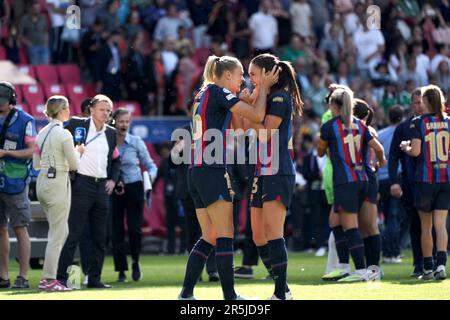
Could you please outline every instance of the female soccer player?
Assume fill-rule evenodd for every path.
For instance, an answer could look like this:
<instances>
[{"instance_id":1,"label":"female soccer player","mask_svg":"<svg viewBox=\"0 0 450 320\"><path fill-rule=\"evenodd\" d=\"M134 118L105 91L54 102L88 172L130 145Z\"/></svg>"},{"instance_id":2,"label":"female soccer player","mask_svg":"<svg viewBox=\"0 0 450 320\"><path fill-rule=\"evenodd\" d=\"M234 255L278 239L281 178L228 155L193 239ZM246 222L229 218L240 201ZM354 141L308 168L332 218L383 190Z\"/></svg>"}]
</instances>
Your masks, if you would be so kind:
<instances>
[{"instance_id":1,"label":"female soccer player","mask_svg":"<svg viewBox=\"0 0 450 320\"><path fill-rule=\"evenodd\" d=\"M424 274L418 278L424 280L434 279L441 280L446 278L447 245L448 239L446 224L447 215L450 208L450 162L449 158L450 140L450 117L444 112L445 102L441 89L433 84L422 88L422 103L429 112L412 120L411 126L412 132L412 139L401 143L401 149L409 155L418 158L415 180L415 203L420 215L422 232L421 239L424 262ZM434 264L432 255L433 247L432 230L433 226L436 233L437 261L437 268L433 274Z\"/></svg>"},{"instance_id":2,"label":"female soccer player","mask_svg":"<svg viewBox=\"0 0 450 320\"><path fill-rule=\"evenodd\" d=\"M206 260L212 248L216 245L216 262L225 300L243 300L241 296L237 295L234 289L233 258L233 232L232 199L230 194L231 184L226 169L225 161L215 161L211 163L204 158L209 149L208 146L215 141L208 141L208 130L213 129L220 130L224 139L226 129L229 128L232 113L236 113L255 122L260 122L264 119L267 96L270 87L278 81L278 68L274 67L269 73L264 72L261 80L260 95L253 106L239 100L232 92L239 92L243 79L243 68L240 62L236 58L225 56L221 57L209 56L204 72L205 84L195 98L193 108L193 127L192 131L193 143L193 161L190 180L191 184L190 189L203 235L191 251L187 265L183 287L179 299L194 299L193 292L194 287L201 273Z\"/></svg>"},{"instance_id":3,"label":"female soccer player","mask_svg":"<svg viewBox=\"0 0 450 320\"><path fill-rule=\"evenodd\" d=\"M260 54L251 61L249 68L250 79L256 87L258 97L264 93L260 91L262 79L265 70L271 69L278 65L281 69L278 83L274 84L270 89L265 118L262 123L252 123L251 127L257 130L259 145L259 162L256 169L252 192L251 211L251 219L253 238L261 258L268 271L273 275L275 282L275 290L271 300L292 300L292 296L286 283L288 259L284 238L284 223L286 215L286 210L290 205L295 185L295 172L293 159L294 155L293 148L293 116L301 114L303 105L298 87L295 80L295 73L289 62L281 61L271 54ZM279 147L272 148L272 144L277 143L272 138L277 131ZM278 152L278 167L274 162L273 152ZM272 158L264 159L265 153L263 145Z\"/></svg>"},{"instance_id":4,"label":"female soccer player","mask_svg":"<svg viewBox=\"0 0 450 320\"><path fill-rule=\"evenodd\" d=\"M378 189L378 179L376 173L377 168L374 164L372 154L372 149L368 149L364 164L368 179L368 193L364 201L358 216L359 229L364 242L365 256L368 270L372 271L372 274L369 273L369 279L380 280L381 278L381 271L379 266L381 251L381 239L377 221L378 215L377 205ZM359 99L355 99L355 103L353 111L356 118L360 119L368 128L372 136L378 141L378 135L376 131L371 125L374 113L372 108L363 100Z\"/></svg>"},{"instance_id":5,"label":"female soccer player","mask_svg":"<svg viewBox=\"0 0 450 320\"><path fill-rule=\"evenodd\" d=\"M358 220L357 215L367 194L368 180L364 165L365 157L369 146L375 150L380 166L385 165L386 161L382 147L371 135L367 127L359 120L353 117L353 92L348 89L338 88L332 94L329 101L329 106L334 118L326 123L321 128L321 136L318 149L319 156L323 156L329 147L333 170L334 202L334 211L339 213L339 217L343 232L335 234L337 246L340 241L347 241L349 250L355 265L356 273L338 281L344 282L367 281L368 277L364 259L364 245L358 230Z\"/></svg>"}]
</instances>

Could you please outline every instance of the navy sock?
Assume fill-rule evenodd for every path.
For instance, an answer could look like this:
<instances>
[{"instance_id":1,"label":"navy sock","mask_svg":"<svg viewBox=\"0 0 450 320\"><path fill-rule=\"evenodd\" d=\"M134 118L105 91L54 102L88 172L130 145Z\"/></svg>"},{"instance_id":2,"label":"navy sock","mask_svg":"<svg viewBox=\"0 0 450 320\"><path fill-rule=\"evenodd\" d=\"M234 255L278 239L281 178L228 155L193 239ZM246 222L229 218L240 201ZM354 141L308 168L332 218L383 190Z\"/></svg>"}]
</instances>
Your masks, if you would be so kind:
<instances>
[{"instance_id":1,"label":"navy sock","mask_svg":"<svg viewBox=\"0 0 450 320\"><path fill-rule=\"evenodd\" d=\"M429 270L433 271L434 269L434 262L433 257L425 257L423 258L424 262L424 269L427 271L431 271Z\"/></svg>"},{"instance_id":2,"label":"navy sock","mask_svg":"<svg viewBox=\"0 0 450 320\"><path fill-rule=\"evenodd\" d=\"M348 264L349 262L349 255L348 244L347 239L343 230L342 226L338 226L331 229L334 235L335 239L336 248L339 261L339 263L344 264Z\"/></svg>"},{"instance_id":3,"label":"navy sock","mask_svg":"<svg viewBox=\"0 0 450 320\"><path fill-rule=\"evenodd\" d=\"M207 259L213 247L210 243L207 242L202 239L199 239L192 249L188 259L186 270L181 297L186 298L192 296L194 287L198 280L202 272Z\"/></svg>"},{"instance_id":4,"label":"navy sock","mask_svg":"<svg viewBox=\"0 0 450 320\"><path fill-rule=\"evenodd\" d=\"M345 233L348 243L349 251L352 257L356 270L365 269L364 252L364 244L361 238L361 236L357 228L346 230Z\"/></svg>"},{"instance_id":5,"label":"navy sock","mask_svg":"<svg viewBox=\"0 0 450 320\"><path fill-rule=\"evenodd\" d=\"M381 251L381 238L379 234L375 235L373 235L368 237L364 239L364 248L366 260L366 264L367 266L374 265L379 266Z\"/></svg>"},{"instance_id":6,"label":"navy sock","mask_svg":"<svg viewBox=\"0 0 450 320\"><path fill-rule=\"evenodd\" d=\"M272 277L274 276L271 264L269 246L269 244L267 244L263 246L257 246L258 252L261 259L268 272ZM286 290L284 291L288 292L289 290L288 284L286 284Z\"/></svg>"},{"instance_id":7,"label":"navy sock","mask_svg":"<svg viewBox=\"0 0 450 320\"><path fill-rule=\"evenodd\" d=\"M287 273L287 269L288 261L287 252L284 239L282 238L278 239L269 241L270 253L272 268L274 274L275 286L275 296L280 299L285 300L286 287Z\"/></svg>"},{"instance_id":8,"label":"navy sock","mask_svg":"<svg viewBox=\"0 0 450 320\"><path fill-rule=\"evenodd\" d=\"M259 256L261 259L269 274L273 276L273 273L271 264L269 248L269 244L268 244L261 246L257 246L257 251L258 249Z\"/></svg>"},{"instance_id":9,"label":"navy sock","mask_svg":"<svg viewBox=\"0 0 450 320\"><path fill-rule=\"evenodd\" d=\"M446 266L447 260L447 253L444 251L438 251L437 254L437 266L442 265Z\"/></svg>"},{"instance_id":10,"label":"navy sock","mask_svg":"<svg viewBox=\"0 0 450 320\"><path fill-rule=\"evenodd\" d=\"M216 249L216 259L217 267L220 279L225 300L232 300L236 298L236 294L234 288L234 280L233 259L234 255L233 248L233 238L217 238Z\"/></svg>"}]
</instances>

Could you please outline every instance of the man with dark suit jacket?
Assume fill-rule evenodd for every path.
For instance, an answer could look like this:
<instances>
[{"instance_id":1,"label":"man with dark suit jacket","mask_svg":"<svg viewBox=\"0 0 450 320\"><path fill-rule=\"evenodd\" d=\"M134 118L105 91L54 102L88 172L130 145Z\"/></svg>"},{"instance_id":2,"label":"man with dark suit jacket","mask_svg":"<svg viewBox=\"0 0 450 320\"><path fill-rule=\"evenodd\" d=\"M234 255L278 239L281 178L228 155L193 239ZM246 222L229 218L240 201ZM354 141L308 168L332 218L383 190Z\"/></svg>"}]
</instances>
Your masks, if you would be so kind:
<instances>
[{"instance_id":1,"label":"man with dark suit jacket","mask_svg":"<svg viewBox=\"0 0 450 320\"><path fill-rule=\"evenodd\" d=\"M88 288L111 288L100 281L105 253L107 228L107 221L109 197L112 193L119 178L120 162L119 153L116 147L116 133L114 128L107 125L113 105L111 100L106 95L97 95L92 99L91 118L72 118L66 127L73 135L75 144L84 144L85 152L81 158L79 168L72 183L72 205L69 217L69 234L60 256L58 271L58 280L63 283L67 283L68 275L67 271L69 266L73 264L73 260L77 245L83 233L84 227L88 221L91 230L92 246L88 276Z\"/></svg>"}]
</instances>

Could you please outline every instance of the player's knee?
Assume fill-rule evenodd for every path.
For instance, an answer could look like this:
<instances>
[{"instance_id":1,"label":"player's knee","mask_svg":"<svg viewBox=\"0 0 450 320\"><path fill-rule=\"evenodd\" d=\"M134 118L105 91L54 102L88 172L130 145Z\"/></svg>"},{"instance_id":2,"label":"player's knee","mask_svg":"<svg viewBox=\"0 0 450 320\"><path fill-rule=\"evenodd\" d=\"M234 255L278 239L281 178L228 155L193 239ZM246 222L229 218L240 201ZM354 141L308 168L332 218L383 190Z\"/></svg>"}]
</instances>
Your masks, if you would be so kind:
<instances>
[{"instance_id":1,"label":"player's knee","mask_svg":"<svg viewBox=\"0 0 450 320\"><path fill-rule=\"evenodd\" d=\"M267 244L267 239L264 237L253 236L253 240L256 246L262 246L266 244Z\"/></svg>"}]
</instances>

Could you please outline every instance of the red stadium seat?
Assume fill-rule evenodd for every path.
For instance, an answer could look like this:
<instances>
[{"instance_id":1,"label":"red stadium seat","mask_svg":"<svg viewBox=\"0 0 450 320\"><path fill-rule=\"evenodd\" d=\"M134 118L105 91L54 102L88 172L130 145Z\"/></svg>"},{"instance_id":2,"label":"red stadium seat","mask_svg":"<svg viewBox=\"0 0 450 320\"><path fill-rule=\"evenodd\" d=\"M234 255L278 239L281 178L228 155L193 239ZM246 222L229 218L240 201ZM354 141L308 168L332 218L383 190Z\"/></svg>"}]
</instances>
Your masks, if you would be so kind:
<instances>
[{"instance_id":1,"label":"red stadium seat","mask_svg":"<svg viewBox=\"0 0 450 320\"><path fill-rule=\"evenodd\" d=\"M81 83L80 71L76 64L61 64L57 66L57 70L62 83L69 84L77 84Z\"/></svg>"},{"instance_id":2,"label":"red stadium seat","mask_svg":"<svg viewBox=\"0 0 450 320\"><path fill-rule=\"evenodd\" d=\"M97 93L95 88L95 84L83 84L83 86L85 90L87 95L86 97L88 97L93 98Z\"/></svg>"},{"instance_id":3,"label":"red stadium seat","mask_svg":"<svg viewBox=\"0 0 450 320\"><path fill-rule=\"evenodd\" d=\"M51 96L56 95L60 95L67 96L66 91L63 85L59 84L43 84L44 90L45 95L47 99Z\"/></svg>"},{"instance_id":4,"label":"red stadium seat","mask_svg":"<svg viewBox=\"0 0 450 320\"><path fill-rule=\"evenodd\" d=\"M141 116L141 108L139 103L138 102L130 101L120 101L116 103L116 108L124 108L128 110L132 115L137 117Z\"/></svg>"},{"instance_id":5,"label":"red stadium seat","mask_svg":"<svg viewBox=\"0 0 450 320\"><path fill-rule=\"evenodd\" d=\"M22 101L23 103L23 97L22 86L20 85L15 85L16 97L17 104L21 103Z\"/></svg>"},{"instance_id":6,"label":"red stadium seat","mask_svg":"<svg viewBox=\"0 0 450 320\"><path fill-rule=\"evenodd\" d=\"M53 65L38 65L34 68L36 68L37 77L41 84L51 84L58 83L58 77L56 67Z\"/></svg>"},{"instance_id":7,"label":"red stadium seat","mask_svg":"<svg viewBox=\"0 0 450 320\"><path fill-rule=\"evenodd\" d=\"M28 64L29 62L28 56L25 48L23 46L19 48L19 59L21 64Z\"/></svg>"},{"instance_id":8,"label":"red stadium seat","mask_svg":"<svg viewBox=\"0 0 450 320\"><path fill-rule=\"evenodd\" d=\"M77 84L65 84L67 96L69 98L71 105L71 110L74 115L81 115L81 104L85 98L89 97L89 95L86 89L83 85Z\"/></svg>"},{"instance_id":9,"label":"red stadium seat","mask_svg":"<svg viewBox=\"0 0 450 320\"><path fill-rule=\"evenodd\" d=\"M35 68L33 65L21 64L17 66L20 72L24 74L28 75L33 78L36 79L36 77L37 77Z\"/></svg>"},{"instance_id":10,"label":"red stadium seat","mask_svg":"<svg viewBox=\"0 0 450 320\"><path fill-rule=\"evenodd\" d=\"M27 102L29 106L30 114L36 117L44 117L43 111L45 102L44 93L42 87L38 84L34 85L22 85L23 98Z\"/></svg>"},{"instance_id":11,"label":"red stadium seat","mask_svg":"<svg viewBox=\"0 0 450 320\"><path fill-rule=\"evenodd\" d=\"M2 46L0 46L0 60L7 60L7 53L6 49Z\"/></svg>"}]
</instances>

